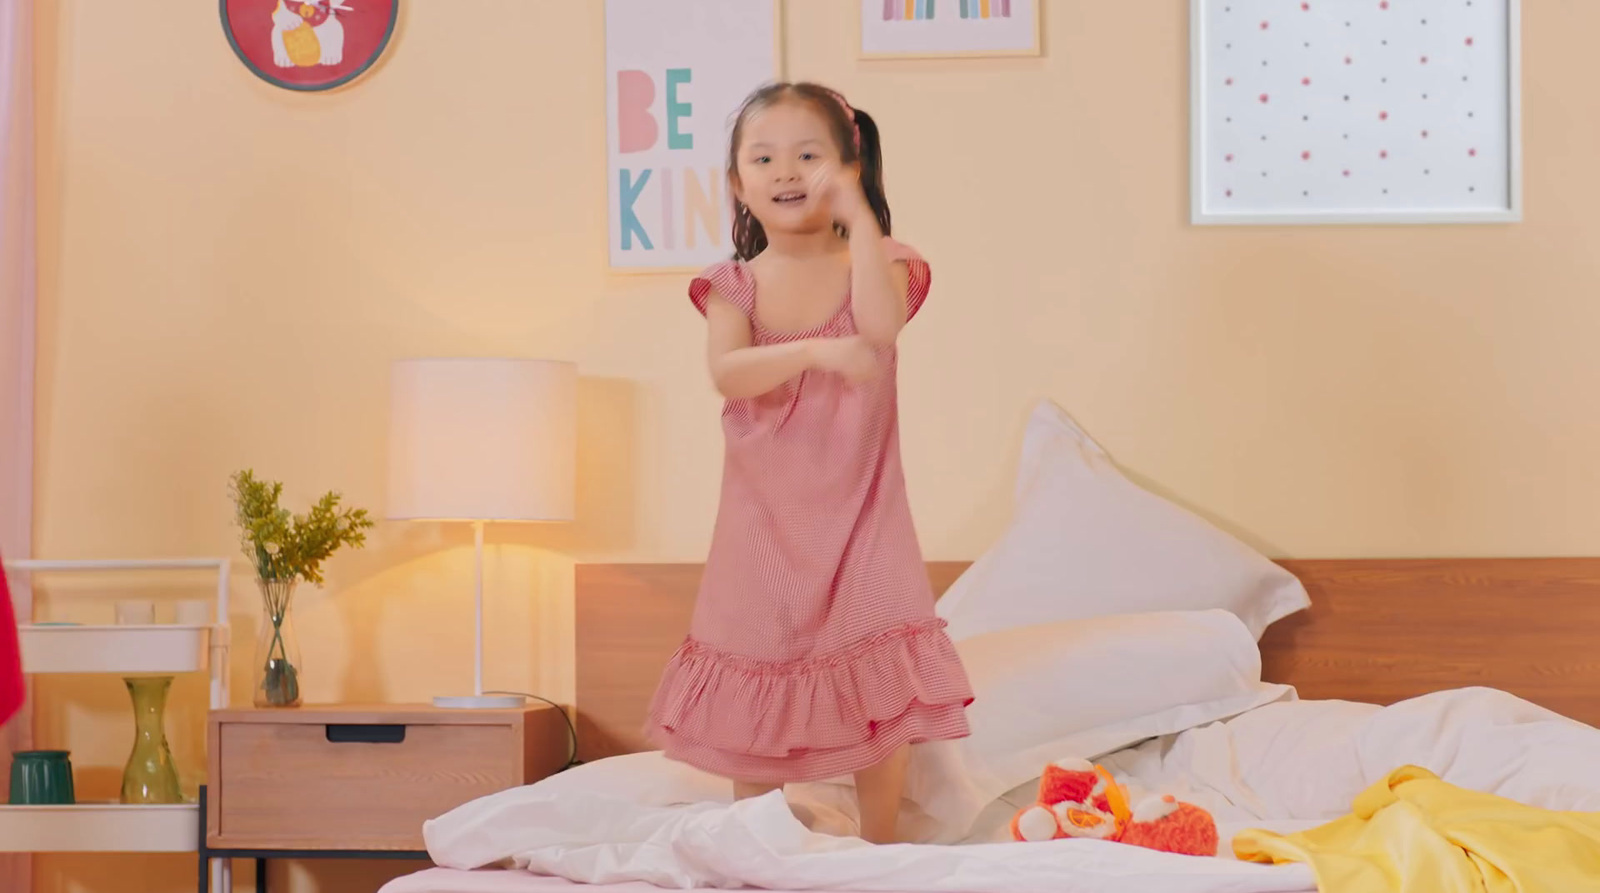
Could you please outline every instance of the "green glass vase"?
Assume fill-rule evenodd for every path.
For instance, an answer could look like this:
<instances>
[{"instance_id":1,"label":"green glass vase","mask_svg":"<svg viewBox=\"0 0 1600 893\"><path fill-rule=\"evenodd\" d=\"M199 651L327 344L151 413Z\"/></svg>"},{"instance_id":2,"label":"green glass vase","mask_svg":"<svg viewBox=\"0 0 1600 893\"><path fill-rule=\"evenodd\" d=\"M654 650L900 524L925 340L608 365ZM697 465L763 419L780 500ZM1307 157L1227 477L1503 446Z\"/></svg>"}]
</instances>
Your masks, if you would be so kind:
<instances>
[{"instance_id":1,"label":"green glass vase","mask_svg":"<svg viewBox=\"0 0 1600 893\"><path fill-rule=\"evenodd\" d=\"M122 780L121 801L126 804L174 804L182 802L179 781L164 729L165 705L173 676L133 677L123 679L132 699L135 719L135 740Z\"/></svg>"}]
</instances>

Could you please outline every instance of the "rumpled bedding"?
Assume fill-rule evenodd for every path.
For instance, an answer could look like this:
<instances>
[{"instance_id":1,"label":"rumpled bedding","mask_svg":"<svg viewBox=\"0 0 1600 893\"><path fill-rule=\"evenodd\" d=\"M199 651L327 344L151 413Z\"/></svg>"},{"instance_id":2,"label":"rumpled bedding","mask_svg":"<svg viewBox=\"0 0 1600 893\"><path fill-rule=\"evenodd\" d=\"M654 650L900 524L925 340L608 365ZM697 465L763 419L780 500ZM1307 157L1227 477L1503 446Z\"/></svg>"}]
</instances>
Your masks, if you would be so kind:
<instances>
[{"instance_id":1,"label":"rumpled bedding","mask_svg":"<svg viewBox=\"0 0 1600 893\"><path fill-rule=\"evenodd\" d=\"M1600 888L1600 812L1561 812L1535 808L1502 797L1456 787L1419 766L1400 767L1356 798L1350 815L1313 829L1287 835L1265 830L1246 830L1234 838L1234 850L1240 859L1270 864L1302 863L1314 867L1320 893L1565 893Z\"/></svg>"},{"instance_id":2,"label":"rumpled bedding","mask_svg":"<svg viewBox=\"0 0 1600 893\"><path fill-rule=\"evenodd\" d=\"M811 830L781 794L731 804L645 805L616 791L603 796L535 784L473 801L424 825L424 837L435 864L456 870L501 866L520 872L590 884L641 882L675 889L756 887L792 891L1026 893L1299 893L1316 888L1312 864L1298 861L1271 865L1236 859L1175 856L1102 841L1060 841L1046 844L978 843L960 846L909 845L878 847ZM1600 732L1497 690L1465 689L1432 694L1386 708L1335 701L1296 701L1269 705L1237 717L1111 755L1102 761L1135 791L1169 791L1213 811L1227 849L1235 834L1254 827L1288 837L1347 815L1356 796L1403 765L1422 766L1450 784L1546 810L1600 811ZM424 890L395 883L385 893Z\"/></svg>"}]
</instances>

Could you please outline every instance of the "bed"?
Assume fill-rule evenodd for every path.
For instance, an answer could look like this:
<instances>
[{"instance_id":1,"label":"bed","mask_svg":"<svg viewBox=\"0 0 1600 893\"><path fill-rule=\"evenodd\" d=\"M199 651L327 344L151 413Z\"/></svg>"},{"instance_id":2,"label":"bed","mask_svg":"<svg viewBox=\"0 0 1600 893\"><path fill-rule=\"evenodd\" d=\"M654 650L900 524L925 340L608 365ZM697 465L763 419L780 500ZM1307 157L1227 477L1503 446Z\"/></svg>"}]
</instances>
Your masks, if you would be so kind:
<instances>
[{"instance_id":1,"label":"bed","mask_svg":"<svg viewBox=\"0 0 1600 893\"><path fill-rule=\"evenodd\" d=\"M1314 713L1285 719L1314 731L1318 722L1366 722L1371 710L1449 692L1455 700L1421 709L1435 739L1449 723L1477 722L1470 714L1488 698L1504 697L1484 709L1547 710L1571 721L1574 728L1600 725L1600 654L1593 645L1600 622L1600 558L1415 559L1281 561L1305 586L1311 606L1271 625L1259 643L1263 679L1294 686L1300 703L1283 707ZM588 763L645 752L640 726L662 666L686 630L701 569L695 564L581 564L576 571L576 659L579 754ZM529 893L583 885L517 870L464 871L434 868L391 882L382 893ZM1172 748L1164 740L1116 753L1108 761L1118 772L1160 774ZM967 563L934 561L927 566L935 592L942 592L968 568ZM1203 878L1191 883L1159 878L1126 890L1174 891L1214 889ZM1329 719L1329 710L1348 704L1361 705L1362 715ZM907 874L904 886L886 889L931 890L937 886ZM1001 799L992 814L1003 817L1026 792ZM1277 880L1261 885L1260 890L1296 890L1296 880ZM621 883L616 893L658 889L647 883ZM1183 784L1192 764L1161 782ZM1546 721L1536 711L1528 721Z\"/></svg>"},{"instance_id":2,"label":"bed","mask_svg":"<svg viewBox=\"0 0 1600 893\"><path fill-rule=\"evenodd\" d=\"M729 784L649 752L641 730L661 671L687 631L703 567L692 564L582 565L576 572L576 704L581 765L540 783L467 803L423 827L437 868L394 881L382 893L543 893L576 883L635 889L729 887L871 893L1306 893L1319 879L1304 859L1266 866L1239 857L1235 847L1318 827L1351 813L1358 796L1413 766L1436 774L1446 785L1541 811L1600 812L1600 651L1600 558L1271 561L1238 538L1133 481L1061 406L1041 400L1029 420L1019 456L1011 524L974 562L926 565L937 609L972 684L968 737L914 747L899 827L907 845L871 848L854 838L850 779L791 786L783 792L732 804ZM1169 794L1212 813L1220 835L1210 859L1093 840L1047 840L1061 826L1047 817L1039 844L1010 842L1010 818L1029 804L1047 765L1074 758L1099 761L1143 804ZM1555 862L1600 875L1599 828L1594 841L1555 851ZM869 735L879 718L858 707L844 723Z\"/></svg>"}]
</instances>

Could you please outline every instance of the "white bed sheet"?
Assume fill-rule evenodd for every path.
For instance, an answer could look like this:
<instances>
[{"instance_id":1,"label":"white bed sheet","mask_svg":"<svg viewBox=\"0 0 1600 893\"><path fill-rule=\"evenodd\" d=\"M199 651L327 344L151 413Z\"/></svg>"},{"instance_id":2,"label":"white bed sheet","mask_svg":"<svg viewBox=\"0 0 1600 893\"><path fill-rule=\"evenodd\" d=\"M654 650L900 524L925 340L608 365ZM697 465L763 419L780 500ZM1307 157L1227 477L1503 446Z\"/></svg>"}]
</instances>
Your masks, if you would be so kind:
<instances>
[{"instance_id":1,"label":"white bed sheet","mask_svg":"<svg viewBox=\"0 0 1600 893\"><path fill-rule=\"evenodd\" d=\"M426 837L437 864L444 866L392 881L380 893L543 893L593 883L613 885L617 893L644 893L664 887L759 887L770 890L881 893L1305 893L1316 888L1308 867L1248 865L1228 858L1193 859L1089 840L1024 846L1006 842L1005 823L1031 796L1025 785L990 807L968 845L875 847L806 830L779 795L729 806L720 803L660 810L609 799L527 796L528 788L477 801L431 823ZM1171 791L1210 810L1218 820L1224 851L1235 832L1254 827L1290 833L1344 815L1354 795L1402 764L1422 765L1452 783L1548 809L1600 811L1600 732L1494 689L1466 689L1438 693L1386 708L1335 701L1296 701L1268 705L1231 720L1145 743L1101 760L1135 791ZM462 870L503 860L517 866L508 870Z\"/></svg>"},{"instance_id":2,"label":"white bed sheet","mask_svg":"<svg viewBox=\"0 0 1600 893\"><path fill-rule=\"evenodd\" d=\"M378 893L595 893L593 886L514 870L489 869L473 871L433 868L400 878L383 887ZM661 893L661 888L640 881L605 886L604 893ZM1158 886L1126 887L1130 890L1149 890L1164 893L1194 887ZM1050 888L1055 893L1075 893L1078 888L1060 879ZM1314 884L1280 892L1285 893L1317 893ZM882 892L887 893L925 893L919 889L906 887ZM806 891L771 888L768 893L810 893ZM1255 888L1213 887L1204 888L1209 892ZM1159 879L1153 879L1153 883L1160 884Z\"/></svg>"}]
</instances>

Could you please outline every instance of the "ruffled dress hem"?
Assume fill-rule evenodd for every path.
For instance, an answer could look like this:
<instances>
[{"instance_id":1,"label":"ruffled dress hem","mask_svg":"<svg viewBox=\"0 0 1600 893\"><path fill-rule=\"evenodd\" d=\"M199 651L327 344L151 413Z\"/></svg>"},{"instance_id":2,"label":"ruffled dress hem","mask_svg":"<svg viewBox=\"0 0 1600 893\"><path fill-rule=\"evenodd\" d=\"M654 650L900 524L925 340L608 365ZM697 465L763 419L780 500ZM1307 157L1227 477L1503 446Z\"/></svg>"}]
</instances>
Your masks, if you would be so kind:
<instances>
[{"instance_id":1,"label":"ruffled dress hem","mask_svg":"<svg viewBox=\"0 0 1600 893\"><path fill-rule=\"evenodd\" d=\"M930 618L897 626L838 651L794 661L766 661L717 651L690 637L670 660L650 708L647 735L669 757L723 777L760 782L800 782L836 777L875 765L903 745L965 737L969 732L964 709L974 698L942 619Z\"/></svg>"}]
</instances>

